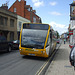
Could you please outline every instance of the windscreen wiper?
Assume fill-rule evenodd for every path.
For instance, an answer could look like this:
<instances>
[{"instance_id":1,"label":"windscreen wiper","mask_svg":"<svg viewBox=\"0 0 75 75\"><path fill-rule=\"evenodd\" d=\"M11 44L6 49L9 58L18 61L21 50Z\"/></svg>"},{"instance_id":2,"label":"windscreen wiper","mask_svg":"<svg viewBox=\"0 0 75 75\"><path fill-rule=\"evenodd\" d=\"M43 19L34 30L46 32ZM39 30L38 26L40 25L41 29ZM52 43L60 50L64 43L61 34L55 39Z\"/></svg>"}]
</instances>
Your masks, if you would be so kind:
<instances>
[{"instance_id":1,"label":"windscreen wiper","mask_svg":"<svg viewBox=\"0 0 75 75\"><path fill-rule=\"evenodd\" d=\"M35 48L42 49L45 47L41 45L35 44L35 46L34 44Z\"/></svg>"},{"instance_id":2,"label":"windscreen wiper","mask_svg":"<svg viewBox=\"0 0 75 75\"><path fill-rule=\"evenodd\" d=\"M22 45L22 47L30 48L34 48L34 45Z\"/></svg>"}]
</instances>

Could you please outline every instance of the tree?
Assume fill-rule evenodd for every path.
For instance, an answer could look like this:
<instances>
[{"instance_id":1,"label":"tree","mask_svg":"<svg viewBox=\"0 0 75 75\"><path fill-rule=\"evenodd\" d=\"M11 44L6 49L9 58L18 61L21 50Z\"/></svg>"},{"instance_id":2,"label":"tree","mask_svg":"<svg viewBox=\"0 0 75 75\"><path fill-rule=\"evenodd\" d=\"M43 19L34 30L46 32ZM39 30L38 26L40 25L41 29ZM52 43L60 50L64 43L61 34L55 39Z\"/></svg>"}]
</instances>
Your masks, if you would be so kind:
<instances>
[{"instance_id":1,"label":"tree","mask_svg":"<svg viewBox=\"0 0 75 75\"><path fill-rule=\"evenodd\" d=\"M57 40L59 38L59 34L57 30Z\"/></svg>"}]
</instances>

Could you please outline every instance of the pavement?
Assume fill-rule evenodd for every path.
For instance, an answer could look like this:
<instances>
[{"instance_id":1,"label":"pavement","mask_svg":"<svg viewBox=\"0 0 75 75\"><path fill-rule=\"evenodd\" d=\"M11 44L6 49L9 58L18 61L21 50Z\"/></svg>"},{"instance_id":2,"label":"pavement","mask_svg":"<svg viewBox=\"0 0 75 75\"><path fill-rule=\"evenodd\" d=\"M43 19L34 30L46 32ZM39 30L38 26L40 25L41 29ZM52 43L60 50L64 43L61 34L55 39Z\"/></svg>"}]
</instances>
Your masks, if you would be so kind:
<instances>
[{"instance_id":1,"label":"pavement","mask_svg":"<svg viewBox=\"0 0 75 75\"><path fill-rule=\"evenodd\" d=\"M69 43L67 41L65 45L63 41L61 44L61 45L57 51L55 55L53 60L49 66L45 74L46 75L75 75L74 67L72 66L71 65L69 61L69 56L71 49L69 47Z\"/></svg>"}]
</instances>

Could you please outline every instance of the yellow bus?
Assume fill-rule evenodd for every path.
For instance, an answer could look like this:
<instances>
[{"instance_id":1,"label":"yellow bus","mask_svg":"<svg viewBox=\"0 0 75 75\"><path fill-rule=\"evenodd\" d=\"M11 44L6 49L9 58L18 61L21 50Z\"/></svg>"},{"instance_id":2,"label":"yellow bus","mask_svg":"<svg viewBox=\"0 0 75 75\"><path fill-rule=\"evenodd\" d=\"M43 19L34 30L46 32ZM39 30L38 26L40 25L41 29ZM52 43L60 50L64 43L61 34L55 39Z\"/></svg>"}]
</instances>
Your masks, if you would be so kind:
<instances>
[{"instance_id":1,"label":"yellow bus","mask_svg":"<svg viewBox=\"0 0 75 75\"><path fill-rule=\"evenodd\" d=\"M22 26L20 34L20 40L19 51L21 55L37 56L40 57L49 57L56 47L56 37L57 39L55 32L55 30L54 32L51 26L47 24L43 24L29 23L24 23Z\"/></svg>"}]
</instances>

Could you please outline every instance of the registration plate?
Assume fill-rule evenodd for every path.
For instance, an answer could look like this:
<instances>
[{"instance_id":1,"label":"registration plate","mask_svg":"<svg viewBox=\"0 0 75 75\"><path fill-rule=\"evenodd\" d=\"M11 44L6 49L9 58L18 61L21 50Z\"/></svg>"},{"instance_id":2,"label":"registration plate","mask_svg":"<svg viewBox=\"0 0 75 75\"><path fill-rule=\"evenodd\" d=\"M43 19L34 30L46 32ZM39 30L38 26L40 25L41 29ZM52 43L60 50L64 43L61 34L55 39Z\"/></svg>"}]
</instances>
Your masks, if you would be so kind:
<instances>
[{"instance_id":1,"label":"registration plate","mask_svg":"<svg viewBox=\"0 0 75 75\"><path fill-rule=\"evenodd\" d=\"M30 54L30 53L27 55L35 56L35 54Z\"/></svg>"}]
</instances>

